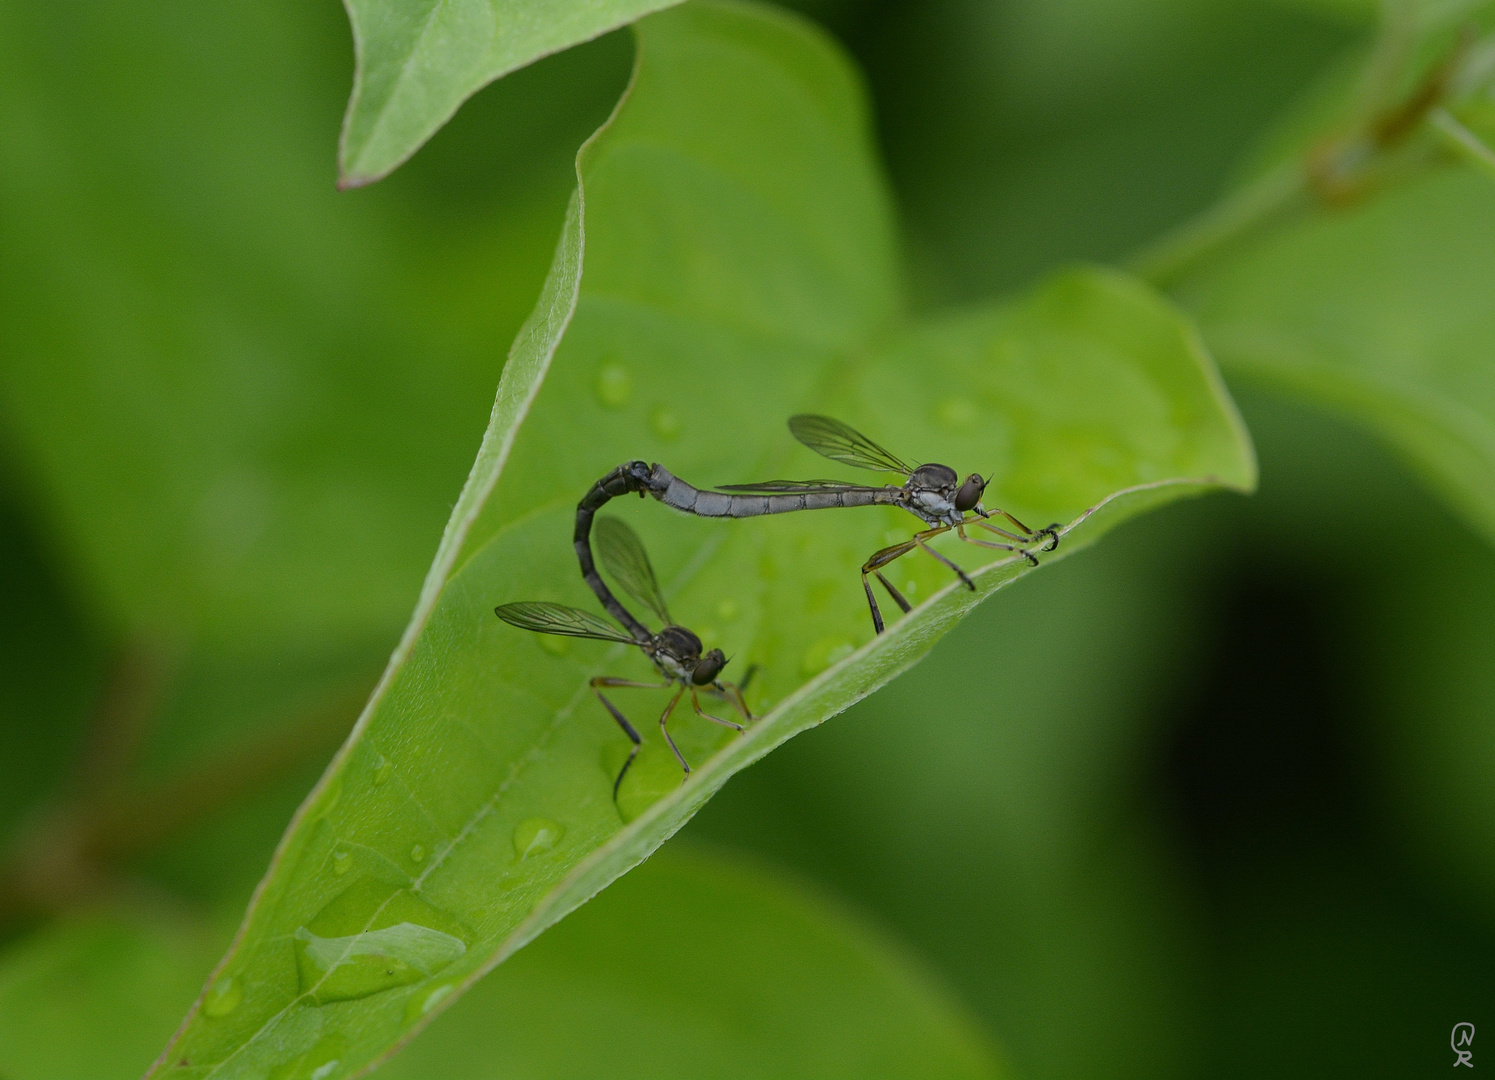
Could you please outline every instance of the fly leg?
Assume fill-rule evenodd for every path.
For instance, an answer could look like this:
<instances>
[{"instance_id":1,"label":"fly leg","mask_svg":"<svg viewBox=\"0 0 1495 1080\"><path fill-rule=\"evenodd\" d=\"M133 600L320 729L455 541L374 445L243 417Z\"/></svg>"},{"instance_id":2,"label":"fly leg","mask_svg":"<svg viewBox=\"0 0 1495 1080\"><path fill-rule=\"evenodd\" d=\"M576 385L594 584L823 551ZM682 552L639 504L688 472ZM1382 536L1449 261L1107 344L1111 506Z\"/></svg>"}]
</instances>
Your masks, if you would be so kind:
<instances>
[{"instance_id":1,"label":"fly leg","mask_svg":"<svg viewBox=\"0 0 1495 1080\"><path fill-rule=\"evenodd\" d=\"M862 581L874 624L875 633L881 634L885 628L882 617L868 578L868 574L874 574L905 614L911 611L911 606L898 590L892 585L880 571L880 568L890 563L913 549L917 545L914 540L879 550L865 562L861 570Z\"/></svg>"},{"instance_id":2,"label":"fly leg","mask_svg":"<svg viewBox=\"0 0 1495 1080\"><path fill-rule=\"evenodd\" d=\"M1062 527L1061 523L1055 523L1037 530L1032 530L1006 511L998 509L990 511L977 510L984 519L998 514L1020 531L1021 536L1016 536L1006 531L984 523L976 523L989 530L1019 542L1024 542L1041 537L1047 537L1048 541L1040 551L1045 553L1055 551L1059 542L1059 531Z\"/></svg>"},{"instance_id":3,"label":"fly leg","mask_svg":"<svg viewBox=\"0 0 1495 1080\"><path fill-rule=\"evenodd\" d=\"M915 534L912 540L917 546L952 570L969 590L976 591L974 583L964 570L948 558L927 545L926 541L930 538L948 531L951 526L944 526Z\"/></svg>"},{"instance_id":4,"label":"fly leg","mask_svg":"<svg viewBox=\"0 0 1495 1080\"><path fill-rule=\"evenodd\" d=\"M731 684L718 681L711 684L711 688L718 693L738 710L746 721L751 722L755 719L748 708L745 700L744 693L747 684L756 667L754 666L749 669L748 675L741 684Z\"/></svg>"},{"instance_id":5,"label":"fly leg","mask_svg":"<svg viewBox=\"0 0 1495 1080\"><path fill-rule=\"evenodd\" d=\"M645 683L613 677L597 677L590 680L590 685L593 692L610 713L633 744L628 756L616 777L613 787L613 796L615 800L623 778L638 754L641 743L641 737L627 719L601 692L599 687L623 688L643 688L656 689L668 687L669 683Z\"/></svg>"},{"instance_id":6,"label":"fly leg","mask_svg":"<svg viewBox=\"0 0 1495 1080\"><path fill-rule=\"evenodd\" d=\"M1038 563L1036 556L1027 548L1012 544L988 541L973 537L966 534L963 527L957 527L957 533L961 540L974 545L992 549L1004 550L1020 555L1028 561L1031 565L1036 567ZM1000 530L993 529L992 531L1008 535Z\"/></svg>"},{"instance_id":7,"label":"fly leg","mask_svg":"<svg viewBox=\"0 0 1495 1080\"><path fill-rule=\"evenodd\" d=\"M691 692L692 705L696 714L717 724L741 732L745 730L740 724L717 717L704 711L700 704L697 691L693 688Z\"/></svg>"},{"instance_id":8,"label":"fly leg","mask_svg":"<svg viewBox=\"0 0 1495 1080\"><path fill-rule=\"evenodd\" d=\"M682 767L685 775L682 781L689 776L692 770L674 742L667 729L667 722L669 718L684 692L685 688L683 684L672 697L661 715L659 723L662 734Z\"/></svg>"}]
</instances>

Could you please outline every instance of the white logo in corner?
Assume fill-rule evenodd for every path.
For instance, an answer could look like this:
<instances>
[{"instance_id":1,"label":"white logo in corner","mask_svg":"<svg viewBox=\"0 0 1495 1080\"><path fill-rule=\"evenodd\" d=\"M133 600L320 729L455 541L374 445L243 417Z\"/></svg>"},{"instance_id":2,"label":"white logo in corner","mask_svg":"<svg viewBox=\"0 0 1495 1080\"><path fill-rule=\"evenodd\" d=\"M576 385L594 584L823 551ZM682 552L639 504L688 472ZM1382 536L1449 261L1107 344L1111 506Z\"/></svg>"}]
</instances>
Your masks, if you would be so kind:
<instances>
[{"instance_id":1,"label":"white logo in corner","mask_svg":"<svg viewBox=\"0 0 1495 1080\"><path fill-rule=\"evenodd\" d=\"M1472 1023L1460 1022L1453 1027L1451 1037L1451 1046L1457 1056L1454 1067L1462 1065L1472 1067L1472 1050L1463 1048L1471 1047L1475 1032L1475 1028Z\"/></svg>"}]
</instances>

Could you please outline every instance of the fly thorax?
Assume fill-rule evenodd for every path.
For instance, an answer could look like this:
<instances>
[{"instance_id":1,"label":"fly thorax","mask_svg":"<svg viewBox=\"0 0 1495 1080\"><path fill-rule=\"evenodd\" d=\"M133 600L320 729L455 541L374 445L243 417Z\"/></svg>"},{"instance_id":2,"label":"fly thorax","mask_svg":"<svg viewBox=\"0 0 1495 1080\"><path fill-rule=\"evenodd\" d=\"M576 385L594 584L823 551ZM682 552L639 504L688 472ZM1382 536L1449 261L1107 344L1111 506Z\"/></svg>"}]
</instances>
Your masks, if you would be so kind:
<instances>
[{"instance_id":1,"label":"fly thorax","mask_svg":"<svg viewBox=\"0 0 1495 1080\"><path fill-rule=\"evenodd\" d=\"M678 626L667 626L654 638L655 650L653 658L656 665L662 673L671 678L689 680L701 656L702 644L699 638L688 629Z\"/></svg>"},{"instance_id":2,"label":"fly thorax","mask_svg":"<svg viewBox=\"0 0 1495 1080\"><path fill-rule=\"evenodd\" d=\"M946 525L957 524L962 518L949 495L941 491L925 489L910 492L910 508L920 517L932 525Z\"/></svg>"}]
</instances>

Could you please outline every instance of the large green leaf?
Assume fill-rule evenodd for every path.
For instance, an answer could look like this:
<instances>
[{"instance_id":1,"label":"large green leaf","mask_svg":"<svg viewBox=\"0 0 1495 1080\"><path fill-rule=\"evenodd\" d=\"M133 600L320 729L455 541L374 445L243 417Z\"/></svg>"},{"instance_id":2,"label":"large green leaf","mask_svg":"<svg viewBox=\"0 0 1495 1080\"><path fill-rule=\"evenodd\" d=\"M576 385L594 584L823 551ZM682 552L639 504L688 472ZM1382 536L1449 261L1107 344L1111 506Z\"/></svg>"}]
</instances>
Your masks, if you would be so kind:
<instances>
[{"instance_id":1,"label":"large green leaf","mask_svg":"<svg viewBox=\"0 0 1495 1080\"><path fill-rule=\"evenodd\" d=\"M1474 172L1458 169L1435 174L1351 209L1304 218L1237 251L1181 286L1180 297L1197 315L1210 346L1229 370L1268 380L1287 391L1337 409L1376 430L1400 449L1445 499L1486 537L1495 540L1495 329L1495 307L1488 302L1495 285L1495 187Z\"/></svg>"},{"instance_id":2,"label":"large green leaf","mask_svg":"<svg viewBox=\"0 0 1495 1080\"><path fill-rule=\"evenodd\" d=\"M899 563L896 579L922 605L873 641L856 567L890 535L907 537L912 521L894 510L808 515L733 524L679 518L656 506L631 507L681 621L763 671L749 698L763 717L741 738L686 714L671 729L698 770L687 784L657 737L650 739L614 804L609 785L627 742L586 693L592 674L645 674L642 657L588 642L557 650L494 619L493 604L523 599L588 603L569 545L575 501L590 482L625 457L655 456L699 483L826 471L803 450L792 456L783 418L808 407L845 415L900 450L996 473L988 499L1041 522L1066 521L1066 552L1148 505L1222 484L1249 489L1255 469L1243 430L1192 330L1169 305L1132 279L1095 270L1063 274L1024 297L918 326L900 326L888 210L869 148L855 76L827 40L800 22L758 7L705 3L654 16L641 24L635 80L615 118L579 156L580 185L542 298L510 354L483 447L449 524L410 626L358 727L290 828L218 977L242 989L230 1014L194 1013L157 1068L176 1077L257 1076L337 1051L325 1080L358 1072L412 1034L471 982L651 853L733 773L907 669L970 607L1028 570L1024 560L961 546L978 588L965 592L934 561ZM661 698L627 704L642 721Z\"/></svg>"},{"instance_id":3,"label":"large green leaf","mask_svg":"<svg viewBox=\"0 0 1495 1080\"><path fill-rule=\"evenodd\" d=\"M391 1080L475 1080L512 1075L547 1080L608 1076L622 1080L797 1078L808 1080L994 1077L1000 1074L986 1041L909 956L838 905L777 876L697 850L672 848L656 857L475 987L423 1036L378 1072Z\"/></svg>"},{"instance_id":4,"label":"large green leaf","mask_svg":"<svg viewBox=\"0 0 1495 1080\"><path fill-rule=\"evenodd\" d=\"M349 196L334 192L325 158L341 106L344 28L340 12L288 0L227 0L210 10L184 0L146 6L83 5L66 17L28 5L0 6L0 385L0 418L21 491L96 623L219 647L273 652L363 646L387 657L480 437L504 345L522 322L543 279L572 185L575 148L606 116L628 74L629 43L605 41L537 66L495 88L391 185Z\"/></svg>"},{"instance_id":5,"label":"large green leaf","mask_svg":"<svg viewBox=\"0 0 1495 1080\"><path fill-rule=\"evenodd\" d=\"M680 0L588 0L584 3L549 0L345 0L353 31L357 61L353 90L346 114L340 151L341 184L347 188L378 180L406 160L449 119L467 98L490 82L541 57L595 37Z\"/></svg>"},{"instance_id":6,"label":"large green leaf","mask_svg":"<svg viewBox=\"0 0 1495 1080\"><path fill-rule=\"evenodd\" d=\"M539 1080L598 1077L694 1080L701 1077L989 1078L999 1075L989 1044L956 1004L895 944L834 903L772 873L699 851L662 854L597 903L488 978L378 1075L409 1080L473 1080L520 1075ZM211 963L214 937L163 913L117 910L61 922L0 955L0 1075L9 1080L127 1080L137 1077L190 1000ZM327 1064L326 1045L284 1071L302 1077ZM233 987L213 997L211 1009L221 1013L233 1003Z\"/></svg>"}]
</instances>

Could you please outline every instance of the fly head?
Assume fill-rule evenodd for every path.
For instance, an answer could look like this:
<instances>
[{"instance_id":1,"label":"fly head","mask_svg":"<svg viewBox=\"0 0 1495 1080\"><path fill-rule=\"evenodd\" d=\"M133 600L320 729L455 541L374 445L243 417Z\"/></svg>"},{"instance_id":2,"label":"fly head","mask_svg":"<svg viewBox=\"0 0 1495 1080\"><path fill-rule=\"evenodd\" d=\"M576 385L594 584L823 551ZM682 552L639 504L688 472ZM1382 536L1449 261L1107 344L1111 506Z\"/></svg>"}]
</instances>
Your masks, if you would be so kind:
<instances>
[{"instance_id":1,"label":"fly head","mask_svg":"<svg viewBox=\"0 0 1495 1080\"><path fill-rule=\"evenodd\" d=\"M956 509L963 513L973 510L979 503L989 480L984 480L977 472L968 476L955 494L953 501Z\"/></svg>"},{"instance_id":2,"label":"fly head","mask_svg":"<svg viewBox=\"0 0 1495 1080\"><path fill-rule=\"evenodd\" d=\"M715 681L728 661L721 649L715 648L704 655L695 666L691 676L693 684L699 686L709 685Z\"/></svg>"}]
</instances>

